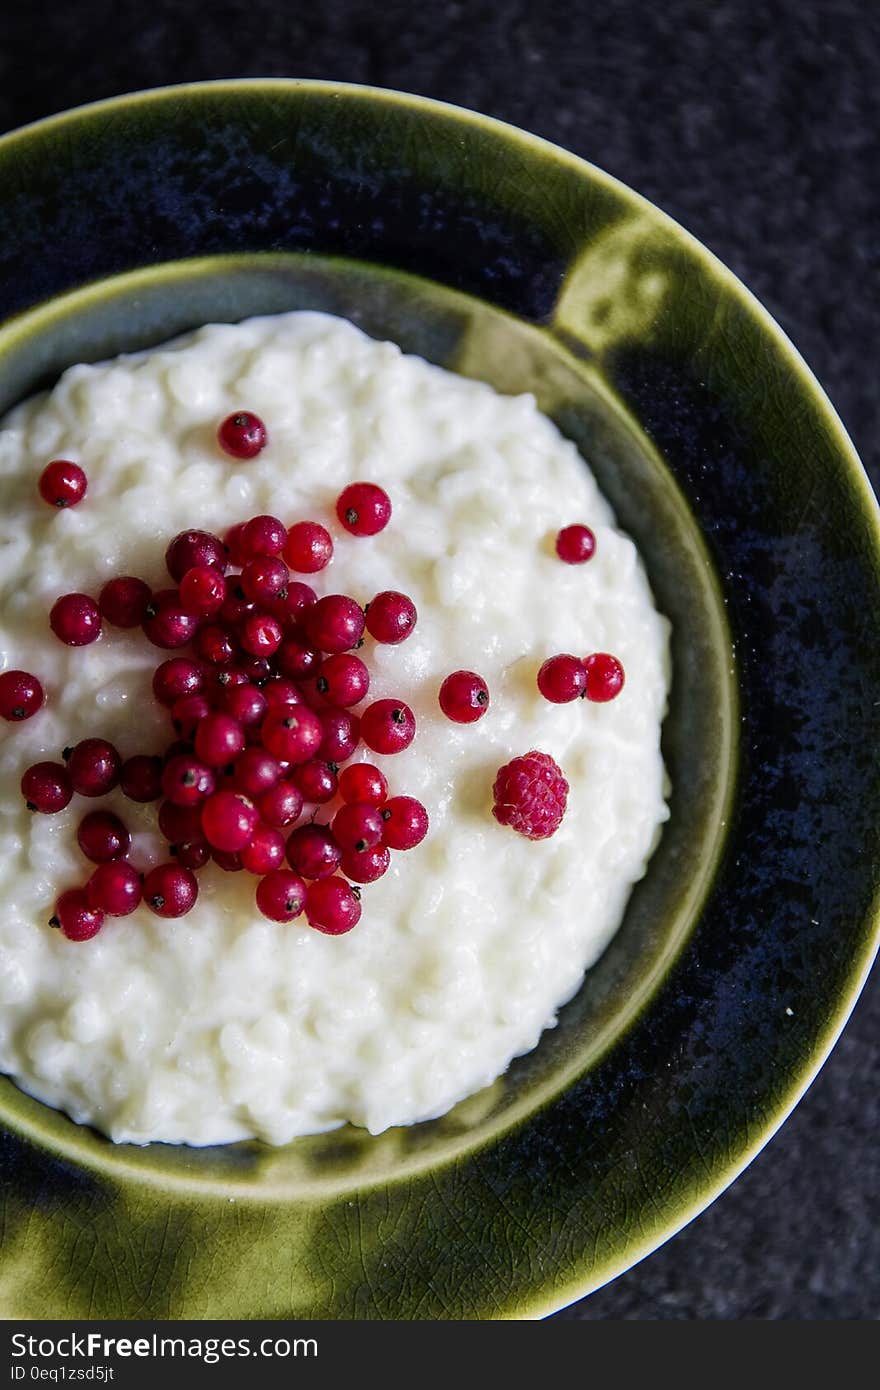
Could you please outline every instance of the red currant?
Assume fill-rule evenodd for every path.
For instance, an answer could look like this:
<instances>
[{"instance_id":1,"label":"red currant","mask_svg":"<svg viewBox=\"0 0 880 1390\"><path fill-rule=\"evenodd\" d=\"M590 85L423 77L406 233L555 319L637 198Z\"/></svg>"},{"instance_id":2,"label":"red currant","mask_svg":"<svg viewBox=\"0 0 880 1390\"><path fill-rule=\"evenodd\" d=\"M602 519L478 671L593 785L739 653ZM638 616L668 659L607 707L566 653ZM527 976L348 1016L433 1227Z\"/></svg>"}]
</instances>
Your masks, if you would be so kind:
<instances>
[{"instance_id":1,"label":"red currant","mask_svg":"<svg viewBox=\"0 0 880 1390\"><path fill-rule=\"evenodd\" d=\"M202 694L184 695L172 705L170 712L174 729L182 739L188 740L192 739L198 726L212 711L212 707L208 699Z\"/></svg>"},{"instance_id":2,"label":"red currant","mask_svg":"<svg viewBox=\"0 0 880 1390\"><path fill-rule=\"evenodd\" d=\"M450 674L442 683L439 694L439 701L441 709L448 719L457 723L471 723L480 719L487 710L490 700L488 688L485 681L476 673L462 670Z\"/></svg>"},{"instance_id":3,"label":"red currant","mask_svg":"<svg viewBox=\"0 0 880 1390\"><path fill-rule=\"evenodd\" d=\"M324 569L329 563L333 554L333 543L329 532L319 523L305 521L297 523L289 528L283 551L284 557L291 569L299 573L315 573Z\"/></svg>"},{"instance_id":4,"label":"red currant","mask_svg":"<svg viewBox=\"0 0 880 1390\"><path fill-rule=\"evenodd\" d=\"M161 797L162 760L158 756L136 755L123 762L120 771L120 787L125 796L134 801L141 803L149 803Z\"/></svg>"},{"instance_id":5,"label":"red currant","mask_svg":"<svg viewBox=\"0 0 880 1390\"><path fill-rule=\"evenodd\" d=\"M301 815L303 807L303 797L297 786L290 780L282 780L259 797L257 804L260 817L264 823L275 828L281 828L293 824Z\"/></svg>"},{"instance_id":6,"label":"red currant","mask_svg":"<svg viewBox=\"0 0 880 1390\"><path fill-rule=\"evenodd\" d=\"M574 524L561 529L556 538L556 552L560 559L569 564L581 564L591 559L596 550L596 540L593 531L585 525Z\"/></svg>"},{"instance_id":7,"label":"red currant","mask_svg":"<svg viewBox=\"0 0 880 1390\"><path fill-rule=\"evenodd\" d=\"M250 841L258 821L258 813L254 803L240 792L222 790L207 799L202 810L202 827L205 836L214 849L229 852L238 852Z\"/></svg>"},{"instance_id":8,"label":"red currant","mask_svg":"<svg viewBox=\"0 0 880 1390\"><path fill-rule=\"evenodd\" d=\"M88 940L96 935L104 924L104 913L91 907L85 889L78 888L69 890L60 895L56 902L54 915L50 920L50 926L58 928L67 939L77 942Z\"/></svg>"},{"instance_id":9,"label":"red currant","mask_svg":"<svg viewBox=\"0 0 880 1390\"><path fill-rule=\"evenodd\" d=\"M343 850L350 849L358 852L374 848L379 844L383 837L384 822L382 812L377 808L365 803L350 803L342 806L337 812L333 820L331 829L334 838Z\"/></svg>"},{"instance_id":10,"label":"red currant","mask_svg":"<svg viewBox=\"0 0 880 1390\"><path fill-rule=\"evenodd\" d=\"M201 693L204 688L204 671L200 664L188 658L176 657L163 662L156 668L152 680L152 690L158 702L169 708L182 697Z\"/></svg>"},{"instance_id":11,"label":"red currant","mask_svg":"<svg viewBox=\"0 0 880 1390\"><path fill-rule=\"evenodd\" d=\"M101 616L98 606L89 596L79 593L70 593L59 598L52 607L50 614L50 626L56 637L65 644L71 646L86 646L97 640L101 634Z\"/></svg>"},{"instance_id":12,"label":"red currant","mask_svg":"<svg viewBox=\"0 0 880 1390\"><path fill-rule=\"evenodd\" d=\"M244 620L240 632L240 642L245 651L252 655L263 657L271 657L278 649L282 640L282 629L278 620L269 614L255 613Z\"/></svg>"},{"instance_id":13,"label":"red currant","mask_svg":"<svg viewBox=\"0 0 880 1390\"><path fill-rule=\"evenodd\" d=\"M18 670L9 670L0 675L0 716L11 722L20 722L33 716L41 707L44 702L44 692L40 681L29 673Z\"/></svg>"},{"instance_id":14,"label":"red currant","mask_svg":"<svg viewBox=\"0 0 880 1390\"><path fill-rule=\"evenodd\" d=\"M262 737L265 748L277 758L294 763L303 763L318 755L323 736L323 730L319 716L303 705L268 714L262 727Z\"/></svg>"},{"instance_id":15,"label":"red currant","mask_svg":"<svg viewBox=\"0 0 880 1390\"><path fill-rule=\"evenodd\" d=\"M414 629L417 619L417 611L415 605L408 596L396 591L383 591L375 596L365 610L366 629L375 640L383 644L398 644L406 639Z\"/></svg>"},{"instance_id":16,"label":"red currant","mask_svg":"<svg viewBox=\"0 0 880 1390\"><path fill-rule=\"evenodd\" d=\"M281 769L278 760L261 748L251 747L245 750L236 763L234 775L236 788L248 797L255 800L278 783L281 776Z\"/></svg>"},{"instance_id":17,"label":"red currant","mask_svg":"<svg viewBox=\"0 0 880 1390\"><path fill-rule=\"evenodd\" d=\"M324 804L333 799L337 791L337 778L333 765L318 759L312 759L296 767L292 778L302 794L304 801L316 804Z\"/></svg>"},{"instance_id":18,"label":"red currant","mask_svg":"<svg viewBox=\"0 0 880 1390\"><path fill-rule=\"evenodd\" d=\"M297 622L308 608L316 602L317 597L314 590L308 585L300 581L289 580L284 598L279 597L272 600L269 606L270 610L276 618L283 623L290 621Z\"/></svg>"},{"instance_id":19,"label":"red currant","mask_svg":"<svg viewBox=\"0 0 880 1390\"><path fill-rule=\"evenodd\" d=\"M239 550L246 560L258 556L279 556L284 548L287 537L287 529L279 519L270 515L260 515L252 518L244 525L239 542Z\"/></svg>"},{"instance_id":20,"label":"red currant","mask_svg":"<svg viewBox=\"0 0 880 1390\"><path fill-rule=\"evenodd\" d=\"M21 779L21 791L29 811L52 814L62 811L72 799L73 790L67 768L59 763L45 761L33 765L26 770Z\"/></svg>"},{"instance_id":21,"label":"red currant","mask_svg":"<svg viewBox=\"0 0 880 1390\"><path fill-rule=\"evenodd\" d=\"M57 508L62 509L77 505L85 495L87 490L87 476L79 464L68 460L54 460L45 467L39 479L39 492L44 501Z\"/></svg>"},{"instance_id":22,"label":"red currant","mask_svg":"<svg viewBox=\"0 0 880 1390\"><path fill-rule=\"evenodd\" d=\"M237 642L224 627L217 624L208 624L197 633L194 644L197 654L210 665L220 667L230 665L240 653Z\"/></svg>"},{"instance_id":23,"label":"red currant","mask_svg":"<svg viewBox=\"0 0 880 1390\"><path fill-rule=\"evenodd\" d=\"M207 566L218 570L221 574L225 574L228 564L226 548L221 540L214 534L199 530L188 530L180 533L170 542L165 554L166 567L176 583L180 583L187 571L195 567Z\"/></svg>"},{"instance_id":24,"label":"red currant","mask_svg":"<svg viewBox=\"0 0 880 1390\"><path fill-rule=\"evenodd\" d=\"M165 649L175 649L186 645L192 641L198 629L200 618L183 608L177 589L167 589L154 594L146 608L142 628L149 641L158 647Z\"/></svg>"},{"instance_id":25,"label":"red currant","mask_svg":"<svg viewBox=\"0 0 880 1390\"><path fill-rule=\"evenodd\" d=\"M212 713L203 718L195 731L195 755L209 767L217 768L233 761L245 750L245 738L242 726L229 716L221 713Z\"/></svg>"},{"instance_id":26,"label":"red currant","mask_svg":"<svg viewBox=\"0 0 880 1390\"><path fill-rule=\"evenodd\" d=\"M144 581L132 576L122 576L109 580L101 589L98 600L98 608L103 619L112 625L124 629L129 629L139 626L143 621L152 596L151 589Z\"/></svg>"},{"instance_id":27,"label":"red currant","mask_svg":"<svg viewBox=\"0 0 880 1390\"><path fill-rule=\"evenodd\" d=\"M366 884L376 881L385 874L390 866L390 851L383 844L364 851L344 850L340 868L345 877L359 884Z\"/></svg>"},{"instance_id":28,"label":"red currant","mask_svg":"<svg viewBox=\"0 0 880 1390\"><path fill-rule=\"evenodd\" d=\"M211 847L203 837L199 836L179 843L170 845L170 851L182 866L191 870L197 870L203 867L212 857Z\"/></svg>"},{"instance_id":29,"label":"red currant","mask_svg":"<svg viewBox=\"0 0 880 1390\"><path fill-rule=\"evenodd\" d=\"M347 932L357 925L361 915L361 905L358 894L343 878L331 877L309 884L306 896L306 915L310 926L326 935L339 935Z\"/></svg>"},{"instance_id":30,"label":"red currant","mask_svg":"<svg viewBox=\"0 0 880 1390\"><path fill-rule=\"evenodd\" d=\"M240 581L241 587L246 597L255 603L266 603L283 594L289 579L289 569L282 559L272 556L257 556L246 562L241 572Z\"/></svg>"},{"instance_id":31,"label":"red currant","mask_svg":"<svg viewBox=\"0 0 880 1390\"><path fill-rule=\"evenodd\" d=\"M167 800L160 805L158 813L159 830L170 844L178 844L202 838L201 813L201 804L182 806Z\"/></svg>"},{"instance_id":32,"label":"red currant","mask_svg":"<svg viewBox=\"0 0 880 1390\"><path fill-rule=\"evenodd\" d=\"M115 747L104 739L91 738L81 741L70 750L69 757L65 749L65 757L72 787L76 793L89 797L98 797L106 794L118 784L121 763L121 759Z\"/></svg>"},{"instance_id":33,"label":"red currant","mask_svg":"<svg viewBox=\"0 0 880 1390\"><path fill-rule=\"evenodd\" d=\"M102 810L89 813L82 819L77 830L77 839L79 846L86 858L96 863L104 863L119 859L126 855L130 847L132 837L121 819L111 812Z\"/></svg>"},{"instance_id":34,"label":"red currant","mask_svg":"<svg viewBox=\"0 0 880 1390\"><path fill-rule=\"evenodd\" d=\"M625 683L625 674L623 666L617 658L609 653L592 653L584 658L583 663L586 674L586 697L589 701L602 703L610 701L619 695Z\"/></svg>"},{"instance_id":35,"label":"red currant","mask_svg":"<svg viewBox=\"0 0 880 1390\"><path fill-rule=\"evenodd\" d=\"M287 841L287 857L290 864L302 877L312 880L327 877L335 872L341 860L342 850L326 826L310 824L299 827L292 832Z\"/></svg>"},{"instance_id":36,"label":"red currant","mask_svg":"<svg viewBox=\"0 0 880 1390\"><path fill-rule=\"evenodd\" d=\"M340 773L338 790L343 800L348 803L364 803L374 806L381 806L387 798L388 788L387 780L379 769L367 763L357 763L346 768Z\"/></svg>"},{"instance_id":37,"label":"red currant","mask_svg":"<svg viewBox=\"0 0 880 1390\"><path fill-rule=\"evenodd\" d=\"M189 912L196 902L198 895L198 883L192 871L179 864L167 863L155 867L147 874L143 884L143 899L153 912L164 918L178 918Z\"/></svg>"},{"instance_id":38,"label":"red currant","mask_svg":"<svg viewBox=\"0 0 880 1390\"><path fill-rule=\"evenodd\" d=\"M369 670L361 659L349 653L340 653L329 657L323 662L317 677L317 690L324 695L329 704L342 708L348 708L360 702L368 693L370 682Z\"/></svg>"},{"instance_id":39,"label":"red currant","mask_svg":"<svg viewBox=\"0 0 880 1390\"><path fill-rule=\"evenodd\" d=\"M361 718L361 735L367 746L377 753L392 754L405 750L412 742L416 729L414 713L404 702L392 699L385 699L376 702L368 707Z\"/></svg>"},{"instance_id":40,"label":"red currant","mask_svg":"<svg viewBox=\"0 0 880 1390\"><path fill-rule=\"evenodd\" d=\"M547 659L540 667L537 678L537 686L543 697L550 702L558 704L567 703L584 695L587 683L586 671L583 662L577 657L567 654L560 654Z\"/></svg>"},{"instance_id":41,"label":"red currant","mask_svg":"<svg viewBox=\"0 0 880 1390\"><path fill-rule=\"evenodd\" d=\"M325 761L340 765L353 755L360 741L360 718L349 711L328 709L317 712L322 729L322 739L316 755Z\"/></svg>"},{"instance_id":42,"label":"red currant","mask_svg":"<svg viewBox=\"0 0 880 1390\"><path fill-rule=\"evenodd\" d=\"M240 582L240 576L232 576L227 586L227 596L217 616L218 623L228 628L237 626L258 609L255 602L247 598Z\"/></svg>"},{"instance_id":43,"label":"red currant","mask_svg":"<svg viewBox=\"0 0 880 1390\"><path fill-rule=\"evenodd\" d=\"M250 841L241 849L240 854L243 869L251 873L263 875L280 868L285 859L286 843L284 837L278 829L258 824L255 828Z\"/></svg>"},{"instance_id":44,"label":"red currant","mask_svg":"<svg viewBox=\"0 0 880 1390\"><path fill-rule=\"evenodd\" d=\"M399 850L408 850L418 845L426 836L429 826L429 817L426 809L417 799L407 796L397 796L387 801L383 806L380 813L383 820L382 842L390 849Z\"/></svg>"},{"instance_id":45,"label":"red currant","mask_svg":"<svg viewBox=\"0 0 880 1390\"><path fill-rule=\"evenodd\" d=\"M269 680L262 691L266 699L269 710L275 711L304 703L298 686L293 680L281 677Z\"/></svg>"},{"instance_id":46,"label":"red currant","mask_svg":"<svg viewBox=\"0 0 880 1390\"><path fill-rule=\"evenodd\" d=\"M392 509L389 497L382 488L374 484L361 482L348 485L338 497L336 504L337 517L344 528L353 535L361 537L372 536L382 531L390 520Z\"/></svg>"},{"instance_id":47,"label":"red currant","mask_svg":"<svg viewBox=\"0 0 880 1390\"><path fill-rule=\"evenodd\" d=\"M307 636L314 646L326 653L341 653L356 647L363 636L365 621L362 608L350 596L334 594L319 599L304 615L304 625Z\"/></svg>"},{"instance_id":48,"label":"red currant","mask_svg":"<svg viewBox=\"0 0 880 1390\"><path fill-rule=\"evenodd\" d=\"M285 923L293 920L302 913L306 897L306 885L300 877L291 871L276 869L265 876L257 887L256 902L260 912L270 920Z\"/></svg>"},{"instance_id":49,"label":"red currant","mask_svg":"<svg viewBox=\"0 0 880 1390\"><path fill-rule=\"evenodd\" d=\"M316 648L303 640L303 634L288 636L281 643L277 651L277 667L283 675L299 680L317 671L321 661L321 654Z\"/></svg>"},{"instance_id":50,"label":"red currant","mask_svg":"<svg viewBox=\"0 0 880 1390\"><path fill-rule=\"evenodd\" d=\"M207 565L194 566L184 574L179 586L179 596L182 607L188 612L200 617L211 617L217 615L225 602L227 591L227 580L219 570Z\"/></svg>"},{"instance_id":51,"label":"red currant","mask_svg":"<svg viewBox=\"0 0 880 1390\"><path fill-rule=\"evenodd\" d=\"M219 426L217 434L219 445L230 456L240 460L250 460L257 456L265 447L268 441L266 428L260 417L248 411L238 411L225 418Z\"/></svg>"},{"instance_id":52,"label":"red currant","mask_svg":"<svg viewBox=\"0 0 880 1390\"><path fill-rule=\"evenodd\" d=\"M214 793L216 783L214 773L210 767L190 754L182 754L173 758L166 764L162 776L162 789L167 800L180 807L196 807Z\"/></svg>"},{"instance_id":53,"label":"red currant","mask_svg":"<svg viewBox=\"0 0 880 1390\"><path fill-rule=\"evenodd\" d=\"M86 891L89 904L92 908L111 916L126 916L135 910L142 900L143 890L141 875L127 861L101 863L89 881Z\"/></svg>"},{"instance_id":54,"label":"red currant","mask_svg":"<svg viewBox=\"0 0 880 1390\"><path fill-rule=\"evenodd\" d=\"M255 656L250 654L243 654L238 664L238 668L251 683L261 688L267 683L272 673L273 668L268 658Z\"/></svg>"},{"instance_id":55,"label":"red currant","mask_svg":"<svg viewBox=\"0 0 880 1390\"><path fill-rule=\"evenodd\" d=\"M262 721L268 709L268 703L265 693L249 682L238 684L232 684L223 689L220 702L223 712L246 728L257 725Z\"/></svg>"}]
</instances>

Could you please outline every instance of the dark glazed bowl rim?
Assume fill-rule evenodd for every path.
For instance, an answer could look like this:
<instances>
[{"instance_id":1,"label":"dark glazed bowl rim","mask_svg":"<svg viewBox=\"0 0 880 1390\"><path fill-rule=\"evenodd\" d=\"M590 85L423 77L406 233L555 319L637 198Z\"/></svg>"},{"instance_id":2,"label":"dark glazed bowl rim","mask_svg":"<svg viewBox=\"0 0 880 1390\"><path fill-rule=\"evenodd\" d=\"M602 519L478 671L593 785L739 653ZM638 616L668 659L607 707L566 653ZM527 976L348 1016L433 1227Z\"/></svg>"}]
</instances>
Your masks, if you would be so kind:
<instances>
[{"instance_id":1,"label":"dark glazed bowl rim","mask_svg":"<svg viewBox=\"0 0 880 1390\"><path fill-rule=\"evenodd\" d=\"M534 161L547 161L590 184L609 190L615 199L662 229L692 262L698 262L707 280L716 282L795 381L797 394L819 415L838 469L862 513L876 571L880 574L880 509L854 447L826 395L793 344L759 301L710 251L660 209L594 165L549 142L494 119L446 103L380 88L323 81L276 78L223 80L163 87L106 99L51 116L0 137L0 157L88 117L137 112L150 105L200 99L206 93L221 99L252 93L286 95L303 92L336 100L399 108L457 124L464 131L487 133L508 149L524 150ZM608 1281L650 1253L700 1213L732 1182L776 1132L813 1080L841 1032L865 982L880 941L880 895L875 874L873 904L863 923L862 946L849 957L845 985L831 992L825 1002L824 1027L816 1029L799 1067L789 1069L758 1129L738 1137L729 1147L727 1161L709 1164L687 1198L678 1197L659 1218L656 1212L645 1236L636 1222L620 1229L614 1250L587 1274L572 1253L563 1260L564 1271L556 1270L537 1281L527 1296L521 1292L488 1316L535 1317L547 1314Z\"/></svg>"}]
</instances>

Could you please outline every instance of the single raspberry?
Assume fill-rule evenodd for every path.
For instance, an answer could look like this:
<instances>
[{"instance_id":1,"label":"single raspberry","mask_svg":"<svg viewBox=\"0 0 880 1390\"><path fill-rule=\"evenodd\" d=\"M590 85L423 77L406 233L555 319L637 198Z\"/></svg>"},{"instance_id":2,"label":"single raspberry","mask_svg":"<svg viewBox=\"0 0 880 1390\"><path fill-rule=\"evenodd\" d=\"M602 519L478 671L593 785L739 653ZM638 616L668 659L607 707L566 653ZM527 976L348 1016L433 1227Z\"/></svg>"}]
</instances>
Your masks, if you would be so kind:
<instances>
[{"instance_id":1,"label":"single raspberry","mask_svg":"<svg viewBox=\"0 0 880 1390\"><path fill-rule=\"evenodd\" d=\"M493 815L500 824L509 826L527 838L534 840L547 839L555 833L562 821L566 808L569 786L556 762L547 754L534 750L513 760L499 769L493 788L494 803Z\"/></svg>"}]
</instances>

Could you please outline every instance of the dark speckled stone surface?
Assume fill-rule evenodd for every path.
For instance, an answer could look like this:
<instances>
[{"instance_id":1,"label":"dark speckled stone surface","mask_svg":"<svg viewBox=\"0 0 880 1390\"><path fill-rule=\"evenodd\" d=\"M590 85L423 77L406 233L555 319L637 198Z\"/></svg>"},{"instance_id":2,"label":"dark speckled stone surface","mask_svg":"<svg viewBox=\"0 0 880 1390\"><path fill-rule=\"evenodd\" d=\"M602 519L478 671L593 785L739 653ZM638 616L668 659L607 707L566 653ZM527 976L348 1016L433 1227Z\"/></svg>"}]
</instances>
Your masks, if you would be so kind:
<instances>
[{"instance_id":1,"label":"dark speckled stone surface","mask_svg":"<svg viewBox=\"0 0 880 1390\"><path fill-rule=\"evenodd\" d=\"M65 9L37 2L8 20L0 57L0 126L5 128L84 100L161 82L241 74L324 76L400 87L481 109L556 140L618 175L682 221L748 282L788 331L828 389L877 482L877 399L870 347L877 329L877 62L880 55L880 20L852 3L748 5L673 3L657 8L622 3L485 6L442 3L414 15L407 4L330 3L317 15L255 0L186 9L158 0L147 9L87 3ZM586 1318L876 1317L880 1306L880 1237L873 1212L880 1187L877 1150L878 993L875 985L863 998L840 1044L806 1099L757 1162L696 1224L610 1286L560 1316ZM780 615L829 658L821 621L785 607L786 595L774 592L775 549L763 545L738 588L747 632L748 606L770 595ZM618 365L629 389L644 401L679 390L675 441L685 473L692 453L686 442L693 396L708 389L700 381L658 381L636 357ZM717 469L687 478L694 500L742 483L725 461L738 427L735 419L716 420ZM810 877L809 839L833 825L834 805L805 808L791 856L791 892ZM778 723L785 737L809 748L810 727L792 728L782 700ZM773 815L792 810L756 805L760 834L773 833ZM846 752L849 710L841 707L836 736ZM820 505L806 489L794 506ZM757 760L772 751L759 747L747 751ZM815 593L821 599L822 573L815 572ZM683 1000L699 981L682 982ZM715 552L724 557L722 522ZM841 577L849 560L835 556Z\"/></svg>"}]
</instances>

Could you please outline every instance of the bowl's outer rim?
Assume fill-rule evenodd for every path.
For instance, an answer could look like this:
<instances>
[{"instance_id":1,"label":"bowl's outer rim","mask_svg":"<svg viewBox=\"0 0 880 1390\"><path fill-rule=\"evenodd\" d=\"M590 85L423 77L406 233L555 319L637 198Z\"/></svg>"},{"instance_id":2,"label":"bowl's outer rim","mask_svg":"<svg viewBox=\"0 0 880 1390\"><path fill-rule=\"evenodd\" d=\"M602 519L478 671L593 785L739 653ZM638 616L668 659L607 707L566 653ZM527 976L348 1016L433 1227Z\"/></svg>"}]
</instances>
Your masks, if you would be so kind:
<instances>
[{"instance_id":1,"label":"bowl's outer rim","mask_svg":"<svg viewBox=\"0 0 880 1390\"><path fill-rule=\"evenodd\" d=\"M365 84L290 77L250 77L171 84L113 96L56 113L0 135L0 156L33 138L84 119L148 104L194 99L212 91L224 95L302 91L364 101L389 103L455 120L488 131L504 142L523 145L609 188L624 201L661 222L712 275L726 283L796 374L800 384L820 411L871 526L877 570L880 574L880 504L852 440L830 399L798 349L763 304L715 254L662 208L595 164L546 139L501 120L455 104L402 91ZM594 1270L586 1283L575 1278L563 1289L556 1285L551 1299L535 1298L532 1302L495 1315L504 1319L539 1319L560 1311L590 1292L594 1292L640 1262L693 1221L725 1191L767 1145L812 1084L840 1036L865 985L880 947L880 888L878 884L863 952L855 959L848 989L841 995L824 1034L816 1039L808 1064L783 1095L770 1122L681 1215L674 1216L662 1232L654 1231L641 1242L625 1243L617 1260L610 1261L604 1270Z\"/></svg>"}]
</instances>

